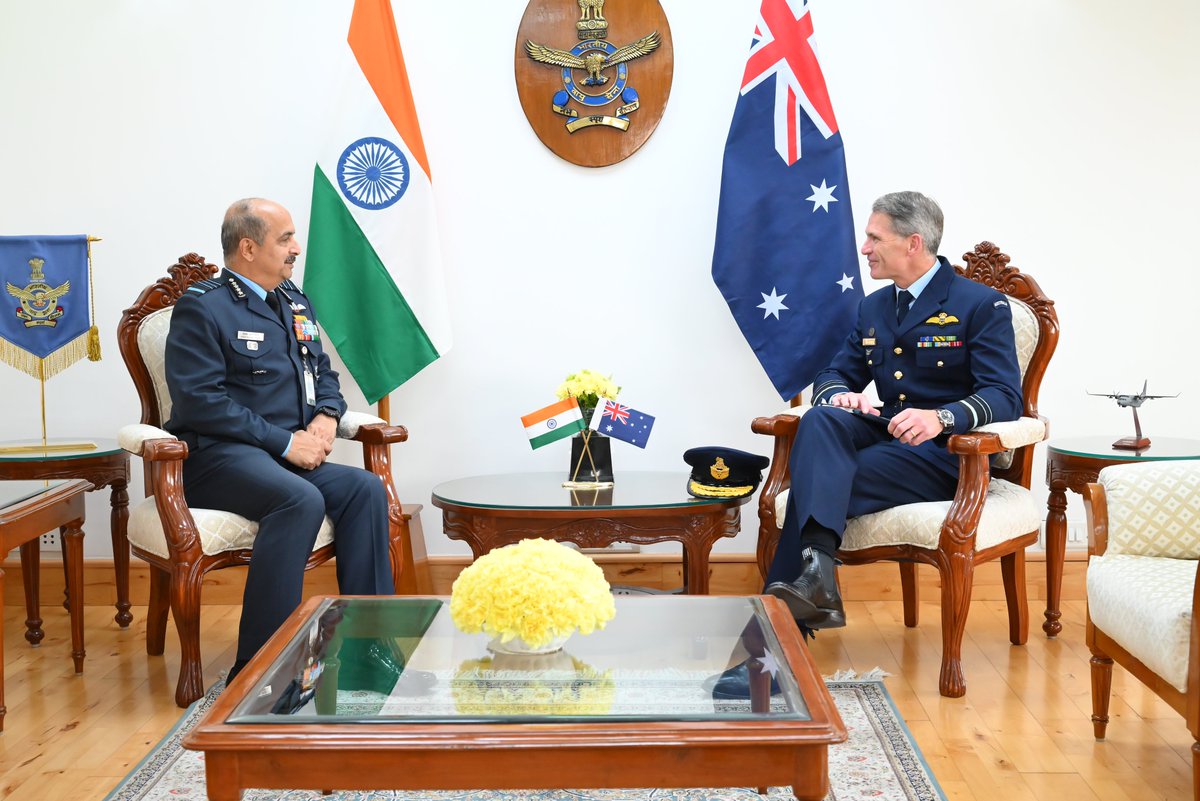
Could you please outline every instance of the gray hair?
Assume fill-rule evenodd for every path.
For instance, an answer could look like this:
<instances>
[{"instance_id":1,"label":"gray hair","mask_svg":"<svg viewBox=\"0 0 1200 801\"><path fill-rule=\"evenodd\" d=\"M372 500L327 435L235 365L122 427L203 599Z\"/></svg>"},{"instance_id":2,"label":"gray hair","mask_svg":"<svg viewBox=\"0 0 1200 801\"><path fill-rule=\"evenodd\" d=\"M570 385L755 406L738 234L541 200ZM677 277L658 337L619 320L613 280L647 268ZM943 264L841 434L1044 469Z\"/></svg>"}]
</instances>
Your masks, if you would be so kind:
<instances>
[{"instance_id":1,"label":"gray hair","mask_svg":"<svg viewBox=\"0 0 1200 801\"><path fill-rule=\"evenodd\" d=\"M918 233L923 241L925 249L930 255L937 255L942 236L944 220L942 210L934 200L914 191L903 191L884 195L875 201L872 207L873 212L887 215L890 219L895 232L904 238Z\"/></svg>"},{"instance_id":2,"label":"gray hair","mask_svg":"<svg viewBox=\"0 0 1200 801\"><path fill-rule=\"evenodd\" d=\"M234 202L226 212L221 228L221 244L226 262L236 253L242 239L249 238L259 245L264 244L268 229L268 223L257 213L257 206L261 199L257 198L246 198Z\"/></svg>"}]
</instances>

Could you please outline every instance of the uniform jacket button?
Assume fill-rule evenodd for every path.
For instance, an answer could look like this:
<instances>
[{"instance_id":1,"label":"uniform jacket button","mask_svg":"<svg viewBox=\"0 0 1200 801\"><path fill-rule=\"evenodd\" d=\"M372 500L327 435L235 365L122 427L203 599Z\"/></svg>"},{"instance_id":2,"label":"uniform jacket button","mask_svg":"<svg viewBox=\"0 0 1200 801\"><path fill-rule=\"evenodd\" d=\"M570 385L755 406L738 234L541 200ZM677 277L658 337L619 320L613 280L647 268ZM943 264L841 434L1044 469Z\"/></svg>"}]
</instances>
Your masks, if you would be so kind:
<instances>
[{"instance_id":1,"label":"uniform jacket button","mask_svg":"<svg viewBox=\"0 0 1200 801\"><path fill-rule=\"evenodd\" d=\"M937 362L937 366L940 367L944 366L944 362L940 360Z\"/></svg>"},{"instance_id":2,"label":"uniform jacket button","mask_svg":"<svg viewBox=\"0 0 1200 801\"><path fill-rule=\"evenodd\" d=\"M902 348L898 347L894 348L894 353L897 355L901 355L903 352Z\"/></svg>"},{"instance_id":3,"label":"uniform jacket button","mask_svg":"<svg viewBox=\"0 0 1200 801\"><path fill-rule=\"evenodd\" d=\"M903 378L903 373L900 371L896 371L894 374L895 379L899 380Z\"/></svg>"}]
</instances>

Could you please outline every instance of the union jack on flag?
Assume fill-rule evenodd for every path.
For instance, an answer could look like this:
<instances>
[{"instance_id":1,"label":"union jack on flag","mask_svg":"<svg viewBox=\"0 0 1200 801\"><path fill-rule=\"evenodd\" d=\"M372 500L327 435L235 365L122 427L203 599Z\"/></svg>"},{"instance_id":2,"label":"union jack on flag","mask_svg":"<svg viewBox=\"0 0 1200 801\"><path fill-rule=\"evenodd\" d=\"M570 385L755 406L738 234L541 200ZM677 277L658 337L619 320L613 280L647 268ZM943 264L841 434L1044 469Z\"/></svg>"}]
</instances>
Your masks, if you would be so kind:
<instances>
[{"instance_id":1,"label":"union jack on flag","mask_svg":"<svg viewBox=\"0 0 1200 801\"><path fill-rule=\"evenodd\" d=\"M607 399L595 409L590 422L590 428L598 432L645 449L655 418L655 417Z\"/></svg>"},{"instance_id":2,"label":"union jack on flag","mask_svg":"<svg viewBox=\"0 0 1200 801\"><path fill-rule=\"evenodd\" d=\"M814 42L813 21L805 0L761 0L761 6L725 148L712 274L737 323L781 397L790 398L798 394L829 361L851 330L862 292L842 140Z\"/></svg>"}]
</instances>

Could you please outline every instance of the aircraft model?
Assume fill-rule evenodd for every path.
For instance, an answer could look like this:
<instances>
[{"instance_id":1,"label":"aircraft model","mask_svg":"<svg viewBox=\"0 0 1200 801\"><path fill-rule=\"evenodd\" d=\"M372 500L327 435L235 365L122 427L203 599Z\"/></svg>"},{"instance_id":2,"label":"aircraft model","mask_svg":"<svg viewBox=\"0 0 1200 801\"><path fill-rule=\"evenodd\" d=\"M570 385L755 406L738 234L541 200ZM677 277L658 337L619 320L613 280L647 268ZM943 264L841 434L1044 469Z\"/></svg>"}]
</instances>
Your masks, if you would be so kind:
<instances>
[{"instance_id":1,"label":"aircraft model","mask_svg":"<svg viewBox=\"0 0 1200 801\"><path fill-rule=\"evenodd\" d=\"M1153 395L1147 394L1148 380L1145 380L1142 391L1134 394L1110 393L1086 393L1093 396L1106 397L1116 400L1119 407L1132 409L1135 427L1135 437L1124 437L1113 443L1115 449L1140 450L1150 447L1150 440L1142 435L1137 410L1146 400L1178 397L1178 393L1174 395Z\"/></svg>"}]
</instances>

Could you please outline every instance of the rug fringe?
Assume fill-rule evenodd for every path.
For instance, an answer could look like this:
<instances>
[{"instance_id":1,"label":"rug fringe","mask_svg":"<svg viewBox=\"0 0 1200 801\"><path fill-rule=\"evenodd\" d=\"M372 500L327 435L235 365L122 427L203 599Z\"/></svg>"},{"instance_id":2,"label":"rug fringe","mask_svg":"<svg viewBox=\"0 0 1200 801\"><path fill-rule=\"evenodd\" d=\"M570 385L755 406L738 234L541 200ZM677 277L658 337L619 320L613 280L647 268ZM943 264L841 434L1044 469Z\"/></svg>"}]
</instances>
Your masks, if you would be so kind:
<instances>
[{"instance_id":1,"label":"rug fringe","mask_svg":"<svg viewBox=\"0 0 1200 801\"><path fill-rule=\"evenodd\" d=\"M877 666L870 670L860 674L851 669L845 669L837 671L831 675L823 676L824 681L831 682L862 681L866 682L871 681L881 681L886 677L894 675Z\"/></svg>"}]
</instances>

